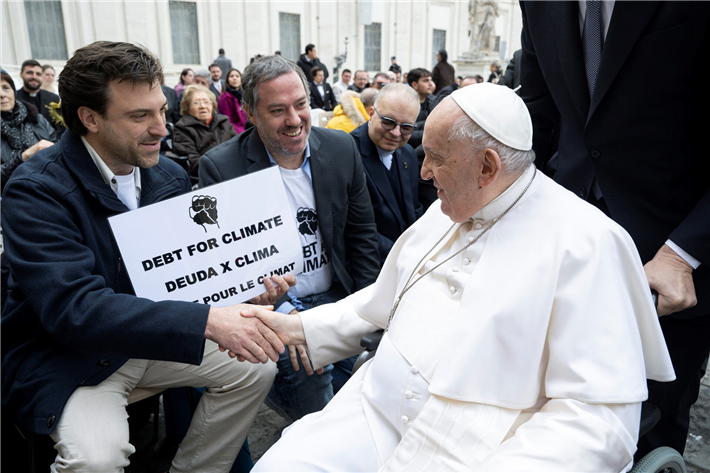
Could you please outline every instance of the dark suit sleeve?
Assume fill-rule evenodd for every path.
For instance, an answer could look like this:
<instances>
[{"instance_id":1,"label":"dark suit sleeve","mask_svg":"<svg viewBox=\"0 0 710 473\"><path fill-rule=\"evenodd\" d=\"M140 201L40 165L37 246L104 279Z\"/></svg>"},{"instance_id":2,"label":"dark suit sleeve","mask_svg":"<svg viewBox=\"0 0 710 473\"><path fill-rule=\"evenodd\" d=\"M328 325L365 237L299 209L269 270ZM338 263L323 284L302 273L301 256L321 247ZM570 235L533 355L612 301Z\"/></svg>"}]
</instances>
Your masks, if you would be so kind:
<instances>
[{"instance_id":1,"label":"dark suit sleeve","mask_svg":"<svg viewBox=\"0 0 710 473\"><path fill-rule=\"evenodd\" d=\"M359 290L373 283L377 278L380 268L378 248L378 237L373 208L369 195L364 171L361 158L353 139L349 139L351 146L353 169L353 181L349 190L348 201L348 212L345 229L345 248L350 267L350 273L354 280L354 291Z\"/></svg>"},{"instance_id":2,"label":"dark suit sleeve","mask_svg":"<svg viewBox=\"0 0 710 473\"><path fill-rule=\"evenodd\" d=\"M510 61L506 68L504 75L499 79L499 85L504 85L510 88L514 88L514 75L516 67L515 60L515 56L513 56Z\"/></svg>"},{"instance_id":3,"label":"dark suit sleeve","mask_svg":"<svg viewBox=\"0 0 710 473\"><path fill-rule=\"evenodd\" d=\"M533 124L533 148L536 154L536 164L539 169L544 170L550 157L550 150L553 146L552 139L559 122L559 113L547 85L538 61L536 54L529 32L525 5L521 1L521 6L523 21L523 28L521 37L522 47L521 63L526 65L521 70L521 88L520 93L530 112Z\"/></svg>"},{"instance_id":4,"label":"dark suit sleeve","mask_svg":"<svg viewBox=\"0 0 710 473\"><path fill-rule=\"evenodd\" d=\"M219 183L225 180L211 158L205 155L200 158L198 167L199 183L199 189L210 185Z\"/></svg>"}]
</instances>

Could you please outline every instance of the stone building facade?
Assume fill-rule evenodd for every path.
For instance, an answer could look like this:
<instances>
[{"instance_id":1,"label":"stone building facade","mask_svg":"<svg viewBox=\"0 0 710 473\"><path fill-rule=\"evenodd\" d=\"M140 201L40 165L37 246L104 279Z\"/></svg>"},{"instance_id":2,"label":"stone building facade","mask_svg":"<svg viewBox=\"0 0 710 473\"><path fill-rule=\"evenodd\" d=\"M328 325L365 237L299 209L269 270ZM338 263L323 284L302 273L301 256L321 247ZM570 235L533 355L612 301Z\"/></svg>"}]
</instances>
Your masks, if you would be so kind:
<instances>
[{"instance_id":1,"label":"stone building facade","mask_svg":"<svg viewBox=\"0 0 710 473\"><path fill-rule=\"evenodd\" d=\"M295 60L309 42L316 45L320 59L331 71L336 64L336 57L345 54L345 38L348 38L347 57L340 68L366 69L372 72L389 69L391 55L396 57L404 71L417 67L433 68L437 50L443 46L448 52L451 63L470 49L469 0L396 0L387 1L365 0L260 1L228 0L50 0L2 1L2 64L13 76L17 76L21 62L30 57L52 65L59 71L73 50L97 40L113 40L137 42L146 46L161 58L166 72L166 84L174 85L183 67L207 67L216 56L219 48L223 48L235 67L243 69L256 54L271 54L278 50ZM520 44L521 16L517 0L499 0L494 28L496 53L504 64Z\"/></svg>"}]
</instances>

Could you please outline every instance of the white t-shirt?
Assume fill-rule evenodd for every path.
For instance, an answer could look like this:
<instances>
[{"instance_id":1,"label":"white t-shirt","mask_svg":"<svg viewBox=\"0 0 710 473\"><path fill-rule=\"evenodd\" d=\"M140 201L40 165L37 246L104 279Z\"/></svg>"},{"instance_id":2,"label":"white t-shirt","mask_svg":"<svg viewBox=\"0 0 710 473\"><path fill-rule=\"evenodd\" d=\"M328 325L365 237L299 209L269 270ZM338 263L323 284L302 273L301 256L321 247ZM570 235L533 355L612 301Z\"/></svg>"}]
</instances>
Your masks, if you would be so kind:
<instances>
[{"instance_id":1,"label":"white t-shirt","mask_svg":"<svg viewBox=\"0 0 710 473\"><path fill-rule=\"evenodd\" d=\"M289 293L297 297L302 297L327 291L331 285L333 277L333 267L326 249L318 224L315 198L310 178L302 168L291 170L279 167L291 207L297 223L303 252L303 273L298 276L298 284L290 289Z\"/></svg>"},{"instance_id":2,"label":"white t-shirt","mask_svg":"<svg viewBox=\"0 0 710 473\"><path fill-rule=\"evenodd\" d=\"M136 196L135 177L134 178L135 168L129 175L115 175L114 177L118 184L117 197L131 210L135 210L138 206L138 201Z\"/></svg>"}]
</instances>

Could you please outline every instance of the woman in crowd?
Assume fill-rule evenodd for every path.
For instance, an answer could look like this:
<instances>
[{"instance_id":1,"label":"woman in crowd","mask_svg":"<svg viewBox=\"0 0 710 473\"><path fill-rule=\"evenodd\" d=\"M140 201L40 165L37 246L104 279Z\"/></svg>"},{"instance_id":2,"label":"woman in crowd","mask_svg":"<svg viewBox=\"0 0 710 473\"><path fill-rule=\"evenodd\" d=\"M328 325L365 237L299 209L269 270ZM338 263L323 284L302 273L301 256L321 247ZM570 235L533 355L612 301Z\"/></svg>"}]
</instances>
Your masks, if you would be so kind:
<instances>
[{"instance_id":1,"label":"woman in crowd","mask_svg":"<svg viewBox=\"0 0 710 473\"><path fill-rule=\"evenodd\" d=\"M186 87L193 84L194 78L194 73L192 69L187 68L182 71L180 78L180 81L174 88L177 95L179 97Z\"/></svg>"},{"instance_id":2,"label":"woman in crowd","mask_svg":"<svg viewBox=\"0 0 710 473\"><path fill-rule=\"evenodd\" d=\"M190 165L189 172L193 182L197 182L198 172L198 162L200 157L211 148L234 137L236 133L227 116L216 113L217 105L215 95L205 87L198 85L189 85L185 89L180 106L180 112L182 117L175 126L173 144L173 150L177 155L188 156Z\"/></svg>"},{"instance_id":3,"label":"woman in crowd","mask_svg":"<svg viewBox=\"0 0 710 473\"><path fill-rule=\"evenodd\" d=\"M51 125L38 111L33 105L17 100L15 96L15 85L13 80L4 70L0 70L0 92L1 140L1 176L2 188L16 168L39 151L52 145L55 139L55 130Z\"/></svg>"},{"instance_id":4,"label":"woman in crowd","mask_svg":"<svg viewBox=\"0 0 710 473\"><path fill-rule=\"evenodd\" d=\"M52 66L47 64L47 65L42 66L42 83L41 88L55 94L58 92L54 88L53 84L55 80L55 71Z\"/></svg>"},{"instance_id":5,"label":"woman in crowd","mask_svg":"<svg viewBox=\"0 0 710 473\"><path fill-rule=\"evenodd\" d=\"M219 113L226 115L233 126L237 134L242 133L245 129L248 118L242 106L241 75L240 71L233 69L229 69L225 83L225 92L221 94L218 100L218 109Z\"/></svg>"}]
</instances>

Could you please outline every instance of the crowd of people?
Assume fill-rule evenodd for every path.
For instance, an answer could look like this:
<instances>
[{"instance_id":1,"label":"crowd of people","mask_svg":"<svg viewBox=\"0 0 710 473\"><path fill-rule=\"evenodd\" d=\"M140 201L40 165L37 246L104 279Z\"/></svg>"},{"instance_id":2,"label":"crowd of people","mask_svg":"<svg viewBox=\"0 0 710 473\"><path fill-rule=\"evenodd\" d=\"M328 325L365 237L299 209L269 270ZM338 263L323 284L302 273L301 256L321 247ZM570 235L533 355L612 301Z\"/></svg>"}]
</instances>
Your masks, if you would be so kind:
<instances>
[{"instance_id":1,"label":"crowd of people","mask_svg":"<svg viewBox=\"0 0 710 473\"><path fill-rule=\"evenodd\" d=\"M31 59L21 65L22 88L1 71L3 227L2 414L20 428L51 436L57 450L53 471L122 471L134 450L129 441L125 406L149 394L176 387L202 388L196 409L182 413L188 425L169 471L245 471L252 467L245 438L262 401L293 424L255 467L255 471L627 471L639 457L662 445L683 452L690 413L709 354L710 171L699 132L708 120L699 74L694 87L639 86L638 75L676 60L660 43L642 39L674 31L677 21L696 29L673 39L688 58L710 53L710 5L704 3L574 2L523 2L522 50L516 51L505 70L495 61L488 76L458 76L442 49L432 70L416 66L405 72L393 56L388 71L343 70L332 82L312 43L295 63L278 54L255 57L241 72L222 50L209 67L183 70L176 87L167 86L159 59L140 45L101 41L76 50L57 79L61 99L53 92L54 70ZM262 296L228 307L137 298L107 221L108 217L275 166L288 196L282 207L297 220L304 272L265 278ZM383 330L376 357L354 372L361 337ZM660 425L639 439L641 404L648 397L661 411ZM663 105L680 124L671 125L653 109L647 95L664 90ZM326 127L311 121L314 109L333 114ZM562 45L548 24L566 24L567 39ZM172 160L160 154L170 132Z\"/></svg>"}]
</instances>

